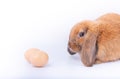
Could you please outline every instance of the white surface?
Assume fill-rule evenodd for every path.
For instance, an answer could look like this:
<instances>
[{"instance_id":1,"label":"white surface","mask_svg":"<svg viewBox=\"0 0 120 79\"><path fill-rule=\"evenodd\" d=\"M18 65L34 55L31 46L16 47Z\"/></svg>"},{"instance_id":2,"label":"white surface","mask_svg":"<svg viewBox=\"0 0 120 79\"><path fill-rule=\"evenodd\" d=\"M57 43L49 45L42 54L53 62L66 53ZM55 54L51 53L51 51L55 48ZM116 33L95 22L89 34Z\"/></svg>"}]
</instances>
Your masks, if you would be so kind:
<instances>
[{"instance_id":1,"label":"white surface","mask_svg":"<svg viewBox=\"0 0 120 79\"><path fill-rule=\"evenodd\" d=\"M70 56L67 51L67 43L70 30L74 24L80 21L88 19L93 20L102 15L109 12L115 12L120 14L120 1L118 0L64 0L42 0L38 1L32 0L11 0L5 1L7 0L1 0L0 3L0 55L0 79L57 79L68 79L66 78L73 79L99 79L104 78L115 79L113 78L119 79L120 77L119 72L120 74L120 61L95 65L92 67L85 67L81 62L78 54L74 56ZM38 48L47 52L49 56L49 61L48 65L42 68L36 68L30 65L24 58L24 52L28 49L33 47L34 47Z\"/></svg>"}]
</instances>

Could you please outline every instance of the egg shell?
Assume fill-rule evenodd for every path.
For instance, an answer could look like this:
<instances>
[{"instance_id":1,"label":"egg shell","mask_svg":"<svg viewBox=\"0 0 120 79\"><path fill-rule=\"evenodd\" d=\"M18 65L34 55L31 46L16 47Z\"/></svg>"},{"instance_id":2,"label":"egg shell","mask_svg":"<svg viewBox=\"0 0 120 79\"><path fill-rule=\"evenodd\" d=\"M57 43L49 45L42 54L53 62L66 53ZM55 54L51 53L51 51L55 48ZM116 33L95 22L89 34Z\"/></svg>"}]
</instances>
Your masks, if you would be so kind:
<instances>
[{"instance_id":1,"label":"egg shell","mask_svg":"<svg viewBox=\"0 0 120 79\"><path fill-rule=\"evenodd\" d=\"M30 63L34 66L40 67L39 66L41 67L46 65L48 61L48 57L47 53L46 53L42 51L38 52L36 52L32 55L31 55L30 59Z\"/></svg>"},{"instance_id":2,"label":"egg shell","mask_svg":"<svg viewBox=\"0 0 120 79\"><path fill-rule=\"evenodd\" d=\"M32 49L28 49L25 53L25 56L26 60L34 66L39 67L45 66L47 63L49 58L47 53L36 48L30 48Z\"/></svg>"},{"instance_id":3,"label":"egg shell","mask_svg":"<svg viewBox=\"0 0 120 79\"><path fill-rule=\"evenodd\" d=\"M35 53L41 51L39 49L35 48L31 48L27 50L24 55L27 61L30 62L30 56L31 56Z\"/></svg>"}]
</instances>

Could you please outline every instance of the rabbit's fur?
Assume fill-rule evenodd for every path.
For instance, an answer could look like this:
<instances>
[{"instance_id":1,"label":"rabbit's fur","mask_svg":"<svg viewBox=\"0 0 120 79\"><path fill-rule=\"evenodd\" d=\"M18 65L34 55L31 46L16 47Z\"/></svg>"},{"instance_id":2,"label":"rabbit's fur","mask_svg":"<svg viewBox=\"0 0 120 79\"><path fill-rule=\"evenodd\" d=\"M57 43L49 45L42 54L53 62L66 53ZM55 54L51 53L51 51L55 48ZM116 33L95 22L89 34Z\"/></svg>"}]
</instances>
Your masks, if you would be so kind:
<instances>
[{"instance_id":1,"label":"rabbit's fur","mask_svg":"<svg viewBox=\"0 0 120 79\"><path fill-rule=\"evenodd\" d=\"M70 33L68 45L68 52L72 55L76 53L77 52L79 53L82 61L85 66L91 66L96 63L101 63L105 62L114 61L120 59L120 15L113 13L109 13L100 17L94 21L91 21L87 20L76 24L72 29Z\"/></svg>"}]
</instances>

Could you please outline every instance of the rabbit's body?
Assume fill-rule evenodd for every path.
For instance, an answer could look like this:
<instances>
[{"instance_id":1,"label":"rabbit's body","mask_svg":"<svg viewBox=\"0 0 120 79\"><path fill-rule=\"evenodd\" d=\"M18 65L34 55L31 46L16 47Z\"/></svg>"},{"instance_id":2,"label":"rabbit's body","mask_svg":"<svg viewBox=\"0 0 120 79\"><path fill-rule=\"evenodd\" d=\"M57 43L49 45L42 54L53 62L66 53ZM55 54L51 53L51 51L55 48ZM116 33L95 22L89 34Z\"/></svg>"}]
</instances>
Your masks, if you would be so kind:
<instances>
[{"instance_id":1,"label":"rabbit's body","mask_svg":"<svg viewBox=\"0 0 120 79\"><path fill-rule=\"evenodd\" d=\"M84 21L75 25L72 29L70 34L68 46L68 50L70 54L74 54L76 52L80 53L81 59L85 66L91 66L95 63L100 63L112 61L120 59L120 15L114 13L110 13L105 15L104 15L94 21Z\"/></svg>"},{"instance_id":2,"label":"rabbit's body","mask_svg":"<svg viewBox=\"0 0 120 79\"><path fill-rule=\"evenodd\" d=\"M98 46L98 50L96 58L96 63L106 62L108 61L112 61L120 59L120 15L116 14L106 14L108 15L104 15L99 18L96 20L98 23L98 33L99 31L100 35L98 35L98 42L97 40L98 44L97 42Z\"/></svg>"}]
</instances>

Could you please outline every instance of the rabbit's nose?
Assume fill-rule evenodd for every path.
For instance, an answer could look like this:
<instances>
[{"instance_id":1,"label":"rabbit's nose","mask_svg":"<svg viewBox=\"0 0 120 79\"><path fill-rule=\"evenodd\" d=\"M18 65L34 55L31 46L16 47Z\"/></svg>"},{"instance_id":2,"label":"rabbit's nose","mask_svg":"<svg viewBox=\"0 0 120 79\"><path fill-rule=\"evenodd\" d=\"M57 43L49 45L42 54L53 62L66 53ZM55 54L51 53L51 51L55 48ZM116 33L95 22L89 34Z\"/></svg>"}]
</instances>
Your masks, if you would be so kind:
<instances>
[{"instance_id":1,"label":"rabbit's nose","mask_svg":"<svg viewBox=\"0 0 120 79\"><path fill-rule=\"evenodd\" d=\"M77 54L71 50L72 49L68 47L68 51L70 55L72 55Z\"/></svg>"}]
</instances>

